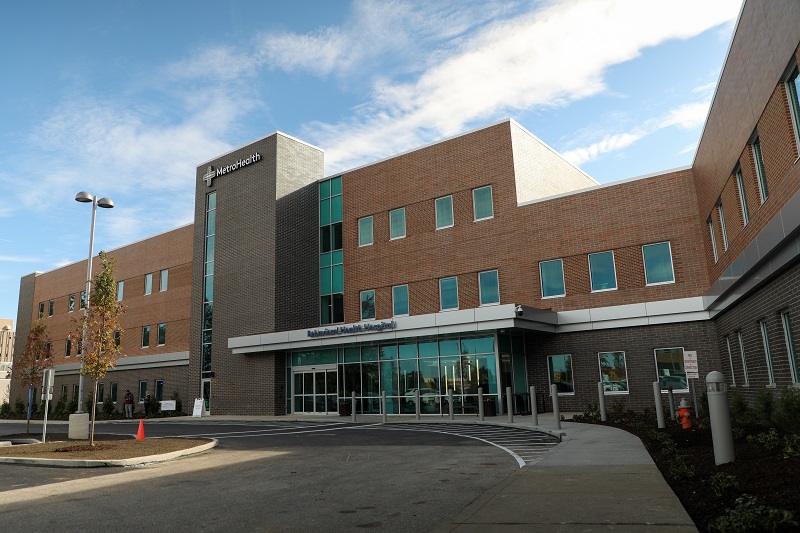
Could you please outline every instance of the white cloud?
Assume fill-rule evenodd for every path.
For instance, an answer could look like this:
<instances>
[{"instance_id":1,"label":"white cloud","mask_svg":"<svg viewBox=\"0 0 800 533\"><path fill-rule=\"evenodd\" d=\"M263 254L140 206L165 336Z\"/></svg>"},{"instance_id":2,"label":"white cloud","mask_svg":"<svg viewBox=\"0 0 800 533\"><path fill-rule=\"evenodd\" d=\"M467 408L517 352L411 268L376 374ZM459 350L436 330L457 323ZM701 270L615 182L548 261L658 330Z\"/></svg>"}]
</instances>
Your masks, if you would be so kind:
<instances>
[{"instance_id":1,"label":"white cloud","mask_svg":"<svg viewBox=\"0 0 800 533\"><path fill-rule=\"evenodd\" d=\"M707 116L710 104L710 100L705 102L689 103L669 111L666 117L660 122L659 127L662 128L675 125L688 130L694 129L703 126Z\"/></svg>"},{"instance_id":2,"label":"white cloud","mask_svg":"<svg viewBox=\"0 0 800 533\"><path fill-rule=\"evenodd\" d=\"M596 159L602 155L607 153L625 148L636 142L646 135L643 131L617 134L608 135L601 140L592 144L587 147L573 149L562 153L564 158L577 166L581 165L586 162Z\"/></svg>"},{"instance_id":3,"label":"white cloud","mask_svg":"<svg viewBox=\"0 0 800 533\"><path fill-rule=\"evenodd\" d=\"M40 260L37 258L28 257L6 256L0 256L0 262L12 262L19 263L30 262L34 262Z\"/></svg>"}]
</instances>

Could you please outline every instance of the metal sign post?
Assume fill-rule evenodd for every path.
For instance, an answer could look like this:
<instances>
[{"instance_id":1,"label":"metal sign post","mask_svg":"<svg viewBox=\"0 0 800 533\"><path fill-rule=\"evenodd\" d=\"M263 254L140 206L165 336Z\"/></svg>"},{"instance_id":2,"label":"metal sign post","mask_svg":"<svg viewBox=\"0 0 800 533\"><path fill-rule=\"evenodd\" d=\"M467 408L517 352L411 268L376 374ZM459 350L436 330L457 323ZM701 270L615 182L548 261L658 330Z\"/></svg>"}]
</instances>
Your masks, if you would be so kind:
<instances>
[{"instance_id":1,"label":"metal sign post","mask_svg":"<svg viewBox=\"0 0 800 533\"><path fill-rule=\"evenodd\" d=\"M52 398L53 385L54 379L54 369L50 368L46 369L44 374L41 398L45 403L43 426L43 431L42 442L46 443L46 433L48 416L49 406L49 402Z\"/></svg>"},{"instance_id":2,"label":"metal sign post","mask_svg":"<svg viewBox=\"0 0 800 533\"><path fill-rule=\"evenodd\" d=\"M695 381L693 380L699 379L699 369L697 351L684 351L684 368L687 380L690 380L693 398L694 411L696 417L699 410L698 407L696 395Z\"/></svg>"}]
</instances>

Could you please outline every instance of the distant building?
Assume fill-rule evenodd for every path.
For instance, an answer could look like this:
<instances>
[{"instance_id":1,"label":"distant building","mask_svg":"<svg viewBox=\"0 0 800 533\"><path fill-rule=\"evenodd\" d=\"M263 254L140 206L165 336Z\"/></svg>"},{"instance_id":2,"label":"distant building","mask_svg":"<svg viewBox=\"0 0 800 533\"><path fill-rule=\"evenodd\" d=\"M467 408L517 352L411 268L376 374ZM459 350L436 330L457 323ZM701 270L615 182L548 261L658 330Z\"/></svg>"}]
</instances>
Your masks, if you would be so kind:
<instances>
[{"instance_id":1,"label":"distant building","mask_svg":"<svg viewBox=\"0 0 800 533\"><path fill-rule=\"evenodd\" d=\"M9 397L11 366L12 367L14 347L15 332L13 326L13 321L9 319L4 319L0 318L0 404L8 401Z\"/></svg>"},{"instance_id":2,"label":"distant building","mask_svg":"<svg viewBox=\"0 0 800 533\"><path fill-rule=\"evenodd\" d=\"M121 341L125 356L103 382L97 401L130 388L140 400L148 388L157 398L202 398L205 413L250 415L335 414L354 391L359 412L380 413L383 392L389 414L415 413L417 391L423 415L447 414L451 389L456 413L475 413L479 386L502 410L510 387L516 409L522 409L529 386L536 386L542 408L553 408L545 392L555 385L562 410L577 411L596 401L601 387L609 402L640 410L652 405L654 382L665 396L670 387L679 397L703 394L705 375L714 369L725 373L730 388L753 400L760 390L799 385L797 327L800 322L800 109L798 94L800 1L747 1L743 6L692 166L600 185L511 119L332 176L323 176L323 150L278 132L200 164L195 172L195 223L108 252L118 260L119 297L126 304ZM74 397L78 381L77 348L68 338L84 302L84 261L49 272L22 277L17 325L22 340L36 318L44 319L55 348L56 396Z\"/></svg>"}]
</instances>

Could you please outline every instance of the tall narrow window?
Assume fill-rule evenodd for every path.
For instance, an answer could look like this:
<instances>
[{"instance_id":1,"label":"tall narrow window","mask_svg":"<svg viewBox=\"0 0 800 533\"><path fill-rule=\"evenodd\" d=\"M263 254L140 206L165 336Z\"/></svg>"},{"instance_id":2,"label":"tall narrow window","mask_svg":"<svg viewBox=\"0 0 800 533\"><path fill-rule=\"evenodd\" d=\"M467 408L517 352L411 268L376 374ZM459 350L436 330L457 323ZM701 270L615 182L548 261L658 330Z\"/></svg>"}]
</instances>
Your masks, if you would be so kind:
<instances>
[{"instance_id":1,"label":"tall narrow window","mask_svg":"<svg viewBox=\"0 0 800 533\"><path fill-rule=\"evenodd\" d=\"M712 249L714 261L716 264L718 261L718 255L715 236L714 228L712 219L709 217L707 223L709 230Z\"/></svg>"},{"instance_id":2,"label":"tall narrow window","mask_svg":"<svg viewBox=\"0 0 800 533\"><path fill-rule=\"evenodd\" d=\"M565 286L563 270L563 262L560 258L555 260L544 261L539 263L541 289L542 293L542 298L549 298L565 296Z\"/></svg>"},{"instance_id":3,"label":"tall narrow window","mask_svg":"<svg viewBox=\"0 0 800 533\"><path fill-rule=\"evenodd\" d=\"M75 294L70 294L69 297L68 311L73 313L74 309L75 299Z\"/></svg>"},{"instance_id":4,"label":"tall narrow window","mask_svg":"<svg viewBox=\"0 0 800 533\"><path fill-rule=\"evenodd\" d=\"M729 335L728 337L726 334L725 339L727 350L731 375L732 386L736 386L735 374L732 354Z\"/></svg>"},{"instance_id":5,"label":"tall narrow window","mask_svg":"<svg viewBox=\"0 0 800 533\"><path fill-rule=\"evenodd\" d=\"M482 272L478 274L479 286L479 297L481 306L500 304L499 289L499 279L497 270L491 270L493 271Z\"/></svg>"},{"instance_id":6,"label":"tall narrow window","mask_svg":"<svg viewBox=\"0 0 800 533\"><path fill-rule=\"evenodd\" d=\"M166 323L162 323L158 325L158 334L157 332L158 338L158 345L161 346L165 344L166 332Z\"/></svg>"},{"instance_id":7,"label":"tall narrow window","mask_svg":"<svg viewBox=\"0 0 800 533\"><path fill-rule=\"evenodd\" d=\"M148 325L149 326L144 326L142 327L141 344L142 348L146 348L149 347L150 326Z\"/></svg>"},{"instance_id":8,"label":"tall narrow window","mask_svg":"<svg viewBox=\"0 0 800 533\"><path fill-rule=\"evenodd\" d=\"M492 186L486 186L473 190L473 199L474 221L489 219L494 216L493 209Z\"/></svg>"},{"instance_id":9,"label":"tall narrow window","mask_svg":"<svg viewBox=\"0 0 800 533\"><path fill-rule=\"evenodd\" d=\"M405 208L400 208L390 211L389 215L390 229L390 239L395 239L404 238L406 235L406 229Z\"/></svg>"},{"instance_id":10,"label":"tall narrow window","mask_svg":"<svg viewBox=\"0 0 800 533\"><path fill-rule=\"evenodd\" d=\"M800 79L798 78L799 72L796 67L787 81L787 91L794 128L796 144L799 152L800 150L800 87L797 85L800 83Z\"/></svg>"},{"instance_id":11,"label":"tall narrow window","mask_svg":"<svg viewBox=\"0 0 800 533\"><path fill-rule=\"evenodd\" d=\"M201 377L211 377L212 363L213 319L213 298L215 251L216 217L216 191L211 191L206 197L205 232L205 249L204 266L202 316L201 329L201 340L202 344L201 353Z\"/></svg>"},{"instance_id":12,"label":"tall narrow window","mask_svg":"<svg viewBox=\"0 0 800 533\"><path fill-rule=\"evenodd\" d=\"M436 229L440 229L452 227L454 224L452 196L446 196L441 198L436 199L435 204L436 225Z\"/></svg>"},{"instance_id":13,"label":"tall narrow window","mask_svg":"<svg viewBox=\"0 0 800 533\"><path fill-rule=\"evenodd\" d=\"M574 394L574 382L572 368L571 355L560 355L556 356L548 356L549 377L550 385L555 384L558 394Z\"/></svg>"},{"instance_id":14,"label":"tall narrow window","mask_svg":"<svg viewBox=\"0 0 800 533\"><path fill-rule=\"evenodd\" d=\"M44 312L45 306L44 302L40 302L39 306L38 317L40 319L42 319L44 316Z\"/></svg>"},{"instance_id":15,"label":"tall narrow window","mask_svg":"<svg viewBox=\"0 0 800 533\"><path fill-rule=\"evenodd\" d=\"M97 393L97 397L96 402L99 403L103 403L104 399L104 395L105 385L104 383L98 383Z\"/></svg>"},{"instance_id":16,"label":"tall narrow window","mask_svg":"<svg viewBox=\"0 0 800 533\"><path fill-rule=\"evenodd\" d=\"M152 292L152 273L149 273L145 275L144 284L144 294L149 296Z\"/></svg>"},{"instance_id":17,"label":"tall narrow window","mask_svg":"<svg viewBox=\"0 0 800 533\"><path fill-rule=\"evenodd\" d=\"M613 250L599 253L589 254L588 258L589 262L591 289L593 292L610 290L615 290L617 286L614 257Z\"/></svg>"},{"instance_id":18,"label":"tall narrow window","mask_svg":"<svg viewBox=\"0 0 800 533\"><path fill-rule=\"evenodd\" d=\"M721 231L723 244L723 250L727 252L728 246L728 239L726 226L723 207L721 201L718 200L718 204L717 205L720 222Z\"/></svg>"},{"instance_id":19,"label":"tall narrow window","mask_svg":"<svg viewBox=\"0 0 800 533\"><path fill-rule=\"evenodd\" d=\"M155 385L155 397L158 401L162 401L163 399L164 380L156 380Z\"/></svg>"},{"instance_id":20,"label":"tall narrow window","mask_svg":"<svg viewBox=\"0 0 800 533\"><path fill-rule=\"evenodd\" d=\"M359 242L359 246L367 246L373 244L373 216L369 216L358 219Z\"/></svg>"},{"instance_id":21,"label":"tall narrow window","mask_svg":"<svg viewBox=\"0 0 800 533\"><path fill-rule=\"evenodd\" d=\"M117 284L117 301L121 301L123 300L124 292L124 281L118 281Z\"/></svg>"},{"instance_id":22,"label":"tall narrow window","mask_svg":"<svg viewBox=\"0 0 800 533\"><path fill-rule=\"evenodd\" d=\"M795 349L790 315L788 311L781 312L781 316L784 332L784 334L790 366L790 370L793 383L798 384L800 381L800 377L798 374L798 368L797 353Z\"/></svg>"},{"instance_id":23,"label":"tall narrow window","mask_svg":"<svg viewBox=\"0 0 800 533\"><path fill-rule=\"evenodd\" d=\"M761 332L765 354L769 385L775 385L775 379L773 363L768 334L768 329L766 320L762 320L759 324Z\"/></svg>"},{"instance_id":24,"label":"tall narrow window","mask_svg":"<svg viewBox=\"0 0 800 533\"><path fill-rule=\"evenodd\" d=\"M408 285L400 285L392 288L393 306L393 316L404 316L409 314L409 306Z\"/></svg>"},{"instance_id":25,"label":"tall narrow window","mask_svg":"<svg viewBox=\"0 0 800 533\"><path fill-rule=\"evenodd\" d=\"M670 387L675 391L688 391L688 384L684 364L684 350L681 346L674 348L663 348L654 350L656 362L657 376L661 386L662 392L667 392Z\"/></svg>"},{"instance_id":26,"label":"tall narrow window","mask_svg":"<svg viewBox=\"0 0 800 533\"><path fill-rule=\"evenodd\" d=\"M361 291L360 298L361 320L371 320L375 318L375 290L368 290L366 291Z\"/></svg>"},{"instance_id":27,"label":"tall narrow window","mask_svg":"<svg viewBox=\"0 0 800 533\"><path fill-rule=\"evenodd\" d=\"M760 199L762 204L767 200L769 193L760 143L760 139L756 138L752 145L752 149L759 189Z\"/></svg>"},{"instance_id":28,"label":"tall narrow window","mask_svg":"<svg viewBox=\"0 0 800 533\"><path fill-rule=\"evenodd\" d=\"M164 269L160 271L160 276L159 291L162 292L166 291L168 288L168 269Z\"/></svg>"},{"instance_id":29,"label":"tall narrow window","mask_svg":"<svg viewBox=\"0 0 800 533\"><path fill-rule=\"evenodd\" d=\"M675 280L672 260L671 255L671 246L669 241L665 242L657 243L642 246L643 260L646 285L656 285L668 283L673 283Z\"/></svg>"},{"instance_id":30,"label":"tall narrow window","mask_svg":"<svg viewBox=\"0 0 800 533\"><path fill-rule=\"evenodd\" d=\"M71 357L72 353L72 342L70 338L66 339L65 348L65 357Z\"/></svg>"},{"instance_id":31,"label":"tall narrow window","mask_svg":"<svg viewBox=\"0 0 800 533\"><path fill-rule=\"evenodd\" d=\"M742 214L743 221L743 225L747 225L749 222L749 212L745 192L742 174L740 169L737 169L736 174L736 180Z\"/></svg>"},{"instance_id":32,"label":"tall narrow window","mask_svg":"<svg viewBox=\"0 0 800 533\"><path fill-rule=\"evenodd\" d=\"M79 308L82 309L80 310L85 309L87 304L86 291L81 291L80 298Z\"/></svg>"},{"instance_id":33,"label":"tall narrow window","mask_svg":"<svg viewBox=\"0 0 800 533\"><path fill-rule=\"evenodd\" d=\"M604 392L609 393L628 393L628 386L626 365L625 358L625 352L604 352L599 354L600 374Z\"/></svg>"},{"instance_id":34,"label":"tall narrow window","mask_svg":"<svg viewBox=\"0 0 800 533\"><path fill-rule=\"evenodd\" d=\"M737 330L737 335L743 371L743 378L744 384L746 387L749 383L749 378L747 366L747 362L745 352L742 332Z\"/></svg>"},{"instance_id":35,"label":"tall narrow window","mask_svg":"<svg viewBox=\"0 0 800 533\"><path fill-rule=\"evenodd\" d=\"M48 304L48 315L49 317L53 316L54 312L54 301L55 300L51 299Z\"/></svg>"},{"instance_id":36,"label":"tall narrow window","mask_svg":"<svg viewBox=\"0 0 800 533\"><path fill-rule=\"evenodd\" d=\"M440 305L441 310L445 310L458 309L458 291L457 278L455 277L439 279L440 297Z\"/></svg>"}]
</instances>

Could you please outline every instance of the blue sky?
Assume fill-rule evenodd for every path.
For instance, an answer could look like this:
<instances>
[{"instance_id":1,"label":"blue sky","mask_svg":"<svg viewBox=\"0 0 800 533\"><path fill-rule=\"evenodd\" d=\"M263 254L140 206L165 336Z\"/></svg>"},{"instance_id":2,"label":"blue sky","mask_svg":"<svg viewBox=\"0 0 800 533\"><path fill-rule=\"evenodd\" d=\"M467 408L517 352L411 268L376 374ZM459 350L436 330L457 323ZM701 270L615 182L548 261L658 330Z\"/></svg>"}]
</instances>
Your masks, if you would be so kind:
<instances>
[{"instance_id":1,"label":"blue sky","mask_svg":"<svg viewBox=\"0 0 800 533\"><path fill-rule=\"evenodd\" d=\"M192 221L195 167L215 156L279 130L325 149L326 176L510 117L603 183L691 164L741 5L740 0L596 1L411 0L282 2L259 0L18 2L4 6L5 29L0 34L0 61L4 74L0 95L0 315L16 320L20 276L86 260L91 208L72 199L81 190L113 198L117 207L98 211L95 251L108 250Z\"/></svg>"}]
</instances>

